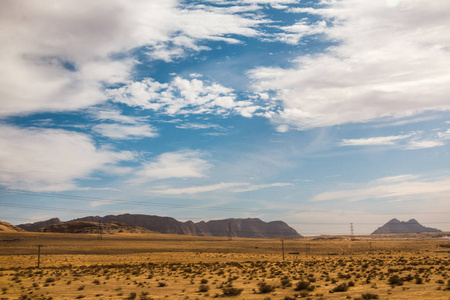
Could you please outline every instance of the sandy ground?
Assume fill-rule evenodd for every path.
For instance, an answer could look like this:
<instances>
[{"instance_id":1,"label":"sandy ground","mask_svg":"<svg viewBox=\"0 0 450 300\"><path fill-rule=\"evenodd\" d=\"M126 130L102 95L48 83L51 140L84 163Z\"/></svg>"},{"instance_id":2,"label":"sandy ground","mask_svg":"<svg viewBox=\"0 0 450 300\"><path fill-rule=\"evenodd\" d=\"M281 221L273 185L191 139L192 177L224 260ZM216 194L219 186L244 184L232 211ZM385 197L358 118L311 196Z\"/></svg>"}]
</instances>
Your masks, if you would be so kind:
<instances>
[{"instance_id":1,"label":"sandy ground","mask_svg":"<svg viewBox=\"0 0 450 300\"><path fill-rule=\"evenodd\" d=\"M221 298L246 299L450 299L450 243L449 239L418 236L399 236L378 238L360 237L353 241L346 237L307 238L284 241L284 259L281 239L234 239L153 234L127 234L105 235L99 241L95 235L20 233L0 233L0 299L198 299ZM41 245L39 264L38 268L38 245Z\"/></svg>"}]
</instances>

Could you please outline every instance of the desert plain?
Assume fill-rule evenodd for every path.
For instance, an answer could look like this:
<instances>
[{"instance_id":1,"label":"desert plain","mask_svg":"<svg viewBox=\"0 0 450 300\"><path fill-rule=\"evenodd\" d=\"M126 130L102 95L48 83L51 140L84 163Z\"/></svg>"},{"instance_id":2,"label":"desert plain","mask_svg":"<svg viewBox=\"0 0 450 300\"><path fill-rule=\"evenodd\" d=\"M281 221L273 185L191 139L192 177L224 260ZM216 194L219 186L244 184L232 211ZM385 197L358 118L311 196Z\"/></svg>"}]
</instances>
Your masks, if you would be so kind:
<instances>
[{"instance_id":1,"label":"desert plain","mask_svg":"<svg viewBox=\"0 0 450 300\"><path fill-rule=\"evenodd\" d=\"M93 234L29 233L1 232L0 237L0 299L211 299L215 298L236 299L380 299L450 299L450 241L445 233L435 234L383 235L371 236L325 236L294 239L255 239L216 237L200 237L151 233L147 234L131 234L123 233L100 236Z\"/></svg>"}]
</instances>

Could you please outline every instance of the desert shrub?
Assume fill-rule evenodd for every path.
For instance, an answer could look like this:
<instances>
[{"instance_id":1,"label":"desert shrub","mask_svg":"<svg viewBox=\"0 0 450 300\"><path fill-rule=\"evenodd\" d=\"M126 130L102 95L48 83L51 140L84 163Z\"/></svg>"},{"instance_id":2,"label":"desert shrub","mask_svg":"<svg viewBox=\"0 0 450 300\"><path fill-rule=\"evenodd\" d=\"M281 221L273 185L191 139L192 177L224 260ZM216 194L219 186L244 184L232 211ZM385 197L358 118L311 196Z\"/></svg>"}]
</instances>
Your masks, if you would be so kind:
<instances>
[{"instance_id":1,"label":"desert shrub","mask_svg":"<svg viewBox=\"0 0 450 300\"><path fill-rule=\"evenodd\" d=\"M284 300L295 300L295 298L294 297L286 296L285 296Z\"/></svg>"},{"instance_id":2,"label":"desert shrub","mask_svg":"<svg viewBox=\"0 0 450 300\"><path fill-rule=\"evenodd\" d=\"M294 290L299 291L305 290L309 291L313 291L314 290L314 286L309 282L305 281L298 281L296 285L294 289Z\"/></svg>"},{"instance_id":3,"label":"desert shrub","mask_svg":"<svg viewBox=\"0 0 450 300\"><path fill-rule=\"evenodd\" d=\"M361 298L365 300L375 299L379 299L379 296L376 294L368 293L364 293L366 294L362 294Z\"/></svg>"},{"instance_id":4,"label":"desert shrub","mask_svg":"<svg viewBox=\"0 0 450 300\"><path fill-rule=\"evenodd\" d=\"M80 291L84 289L85 287L85 285L83 285L77 288L79 289L76 290Z\"/></svg>"},{"instance_id":5,"label":"desert shrub","mask_svg":"<svg viewBox=\"0 0 450 300\"><path fill-rule=\"evenodd\" d=\"M46 283L51 283L56 281L56 279L52 277L50 277L46 279L45 282Z\"/></svg>"},{"instance_id":6,"label":"desert shrub","mask_svg":"<svg viewBox=\"0 0 450 300\"><path fill-rule=\"evenodd\" d=\"M262 282L259 286L259 292L263 294L265 293L269 293L275 290L276 287L272 285L268 284L264 282Z\"/></svg>"},{"instance_id":7,"label":"desert shrub","mask_svg":"<svg viewBox=\"0 0 450 300\"><path fill-rule=\"evenodd\" d=\"M224 287L226 288L222 288L223 296L229 297L230 296L236 296L240 295L243 289L236 288L232 287Z\"/></svg>"},{"instance_id":8,"label":"desert shrub","mask_svg":"<svg viewBox=\"0 0 450 300\"><path fill-rule=\"evenodd\" d=\"M208 280L206 279L201 279L200 283L203 284L207 284L208 282Z\"/></svg>"},{"instance_id":9,"label":"desert shrub","mask_svg":"<svg viewBox=\"0 0 450 300\"><path fill-rule=\"evenodd\" d=\"M392 286L399 286L403 285L403 279L398 276L399 275L393 275L395 276L391 276L388 280L389 284Z\"/></svg>"},{"instance_id":10,"label":"desert shrub","mask_svg":"<svg viewBox=\"0 0 450 300\"><path fill-rule=\"evenodd\" d=\"M92 282L96 285L99 285L100 283L101 282L97 279L96 279Z\"/></svg>"},{"instance_id":11,"label":"desert shrub","mask_svg":"<svg viewBox=\"0 0 450 300\"><path fill-rule=\"evenodd\" d=\"M131 292L133 293L130 293L128 297L125 299L129 300L133 300L136 299L137 295L135 292Z\"/></svg>"},{"instance_id":12,"label":"desert shrub","mask_svg":"<svg viewBox=\"0 0 450 300\"><path fill-rule=\"evenodd\" d=\"M292 284L290 280L291 279L283 278L285 279L281 279L281 286L285 287L289 287L293 285Z\"/></svg>"},{"instance_id":13,"label":"desert shrub","mask_svg":"<svg viewBox=\"0 0 450 300\"><path fill-rule=\"evenodd\" d=\"M348 290L348 285L345 283L343 283L335 287L331 290L330 289L330 293L340 292L344 292Z\"/></svg>"},{"instance_id":14,"label":"desert shrub","mask_svg":"<svg viewBox=\"0 0 450 300\"><path fill-rule=\"evenodd\" d=\"M210 288L209 286L205 284L201 284L199 287L199 290L197 291L202 292L207 292Z\"/></svg>"}]
</instances>

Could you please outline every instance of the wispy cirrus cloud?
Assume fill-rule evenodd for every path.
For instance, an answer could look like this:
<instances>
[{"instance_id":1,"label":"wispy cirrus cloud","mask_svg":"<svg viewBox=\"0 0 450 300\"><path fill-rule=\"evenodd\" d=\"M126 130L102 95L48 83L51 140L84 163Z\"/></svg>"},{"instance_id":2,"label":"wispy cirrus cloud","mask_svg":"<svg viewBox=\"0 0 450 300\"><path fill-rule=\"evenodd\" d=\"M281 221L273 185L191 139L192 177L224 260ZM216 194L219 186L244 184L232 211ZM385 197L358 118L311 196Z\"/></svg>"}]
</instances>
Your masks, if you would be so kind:
<instances>
[{"instance_id":1,"label":"wispy cirrus cloud","mask_svg":"<svg viewBox=\"0 0 450 300\"><path fill-rule=\"evenodd\" d=\"M366 138L352 139L342 139L339 145L342 146L390 146L395 147L399 149L406 150L410 150L432 148L442 146L444 146L446 138L445 132L439 132L430 134L426 134L422 131L416 131L405 135L389 136L383 136Z\"/></svg>"},{"instance_id":2,"label":"wispy cirrus cloud","mask_svg":"<svg viewBox=\"0 0 450 300\"><path fill-rule=\"evenodd\" d=\"M98 133L104 136L114 139L139 139L147 137L153 138L158 136L157 130L152 126L147 124L137 125L110 124L100 124L93 126L93 130Z\"/></svg>"},{"instance_id":3,"label":"wispy cirrus cloud","mask_svg":"<svg viewBox=\"0 0 450 300\"><path fill-rule=\"evenodd\" d=\"M401 135L397 136L392 136L374 137L370 138L350 139L344 139L340 142L339 146L368 146L389 145L395 145L399 140L403 140L407 138L411 137L411 135Z\"/></svg>"},{"instance_id":4,"label":"wispy cirrus cloud","mask_svg":"<svg viewBox=\"0 0 450 300\"><path fill-rule=\"evenodd\" d=\"M318 201L356 201L380 199L411 200L412 199L445 199L450 191L450 177L424 178L415 175L408 174L381 178L368 183L361 187L330 191L318 194L309 200L313 202Z\"/></svg>"},{"instance_id":5,"label":"wispy cirrus cloud","mask_svg":"<svg viewBox=\"0 0 450 300\"><path fill-rule=\"evenodd\" d=\"M195 194L202 193L211 192L219 190L226 190L233 193L239 193L252 191L269 188L276 187L282 187L291 186L291 183L274 183L270 184L256 185L244 182L228 182L226 183L222 183L210 185L197 186L184 188L176 188L156 189L150 190L150 192L162 194L176 195L187 194Z\"/></svg>"}]
</instances>

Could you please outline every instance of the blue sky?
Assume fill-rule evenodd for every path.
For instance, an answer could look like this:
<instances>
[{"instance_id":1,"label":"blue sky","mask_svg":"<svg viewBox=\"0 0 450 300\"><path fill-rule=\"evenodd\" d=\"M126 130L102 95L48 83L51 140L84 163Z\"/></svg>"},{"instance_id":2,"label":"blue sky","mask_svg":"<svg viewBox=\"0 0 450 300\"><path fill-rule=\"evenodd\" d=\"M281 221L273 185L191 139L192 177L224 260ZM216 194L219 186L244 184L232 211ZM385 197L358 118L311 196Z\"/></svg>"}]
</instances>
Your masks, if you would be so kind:
<instances>
[{"instance_id":1,"label":"blue sky","mask_svg":"<svg viewBox=\"0 0 450 300\"><path fill-rule=\"evenodd\" d=\"M7 1L1 1L0 86L0 220L17 224L59 217L64 220L90 215L137 213L171 216L181 220L201 220L256 217L266 221L283 220L304 235L349 234L351 222L357 234L367 234L394 217L405 221L413 217L426 226L450 230L450 172L449 168L450 116L450 35L450 4L440 0L391 0L369 1L339 0L303 1L299 0L123 1Z\"/></svg>"}]
</instances>

